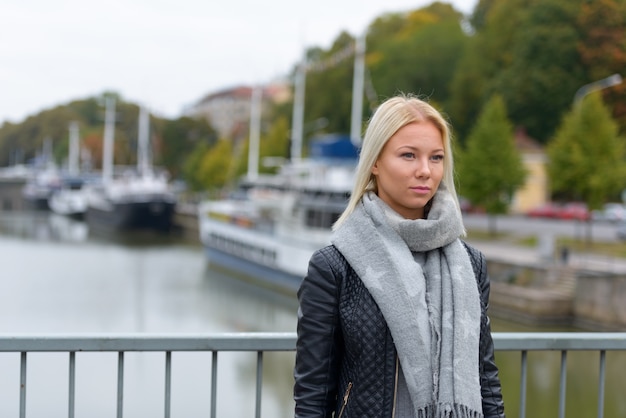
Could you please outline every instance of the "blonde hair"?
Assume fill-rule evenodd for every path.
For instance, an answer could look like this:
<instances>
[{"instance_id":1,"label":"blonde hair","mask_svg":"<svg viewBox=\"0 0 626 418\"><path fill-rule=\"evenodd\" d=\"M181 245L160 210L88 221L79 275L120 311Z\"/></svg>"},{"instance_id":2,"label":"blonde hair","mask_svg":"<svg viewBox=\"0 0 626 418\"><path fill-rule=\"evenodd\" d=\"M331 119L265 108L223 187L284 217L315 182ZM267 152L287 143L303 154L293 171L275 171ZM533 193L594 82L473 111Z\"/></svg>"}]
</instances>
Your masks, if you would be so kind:
<instances>
[{"instance_id":1,"label":"blonde hair","mask_svg":"<svg viewBox=\"0 0 626 418\"><path fill-rule=\"evenodd\" d=\"M454 183L453 158L451 132L449 124L439 111L426 102L412 95L401 94L385 101L375 111L368 124L364 137L355 176L355 181L347 207L333 226L333 231L337 229L351 214L365 193L369 191L378 192L377 188L376 179L371 170L388 140L401 128L411 123L432 122L442 135L445 156L444 161L444 172L442 182L453 198L458 209L459 205Z\"/></svg>"}]
</instances>

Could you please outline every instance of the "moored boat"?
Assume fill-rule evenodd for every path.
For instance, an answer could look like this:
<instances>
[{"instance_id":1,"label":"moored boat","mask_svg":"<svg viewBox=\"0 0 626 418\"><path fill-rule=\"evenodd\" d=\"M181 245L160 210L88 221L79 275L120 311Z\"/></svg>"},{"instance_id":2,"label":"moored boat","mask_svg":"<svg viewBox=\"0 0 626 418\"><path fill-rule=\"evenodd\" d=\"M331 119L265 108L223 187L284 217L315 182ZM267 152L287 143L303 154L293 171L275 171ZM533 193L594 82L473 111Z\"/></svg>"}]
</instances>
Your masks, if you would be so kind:
<instances>
[{"instance_id":1,"label":"moored boat","mask_svg":"<svg viewBox=\"0 0 626 418\"><path fill-rule=\"evenodd\" d=\"M110 98L107 104L107 122L105 126L102 182L88 189L86 219L90 229L118 232L140 230L152 230L160 232L169 232L172 227L177 198L166 173L152 166L149 155L149 114L143 107L140 111L139 120L138 151L137 166L133 169L118 169L114 172L112 147L113 143L114 103Z\"/></svg>"},{"instance_id":2,"label":"moored boat","mask_svg":"<svg viewBox=\"0 0 626 418\"><path fill-rule=\"evenodd\" d=\"M48 199L48 205L51 211L57 214L80 220L84 219L85 214L87 210L88 188L93 186L98 180L94 175L88 175L84 174L79 176L70 176L61 179L61 185L55 190L51 194Z\"/></svg>"},{"instance_id":3,"label":"moored boat","mask_svg":"<svg viewBox=\"0 0 626 418\"><path fill-rule=\"evenodd\" d=\"M269 176L259 176L254 179L244 179L232 198L203 202L198 206L199 234L210 263L280 287L295 289L306 272L308 261L315 250L329 243L332 225L344 210L350 194L356 160L356 149L347 137L320 140L312 146L317 148L314 158L284 165L278 174Z\"/></svg>"}]
</instances>

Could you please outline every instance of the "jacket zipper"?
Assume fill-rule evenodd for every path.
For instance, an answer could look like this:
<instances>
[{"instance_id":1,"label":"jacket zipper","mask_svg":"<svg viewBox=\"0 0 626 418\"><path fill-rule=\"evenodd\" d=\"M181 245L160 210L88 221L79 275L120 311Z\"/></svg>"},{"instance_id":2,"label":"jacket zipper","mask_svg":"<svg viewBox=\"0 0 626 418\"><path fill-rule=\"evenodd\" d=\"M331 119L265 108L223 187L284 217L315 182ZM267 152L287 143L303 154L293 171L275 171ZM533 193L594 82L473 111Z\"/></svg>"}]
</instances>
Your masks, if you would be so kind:
<instances>
[{"instance_id":1,"label":"jacket zipper","mask_svg":"<svg viewBox=\"0 0 626 418\"><path fill-rule=\"evenodd\" d=\"M353 383L351 382L349 382L343 398L343 403L341 409L337 418L341 418L344 412L345 408L347 404L350 393Z\"/></svg>"},{"instance_id":2,"label":"jacket zipper","mask_svg":"<svg viewBox=\"0 0 626 418\"><path fill-rule=\"evenodd\" d=\"M399 358L397 354L396 355L396 359L395 376L395 380L393 396L392 417L393 418L395 418L396 414L396 410L397 390L398 385L399 369Z\"/></svg>"}]
</instances>

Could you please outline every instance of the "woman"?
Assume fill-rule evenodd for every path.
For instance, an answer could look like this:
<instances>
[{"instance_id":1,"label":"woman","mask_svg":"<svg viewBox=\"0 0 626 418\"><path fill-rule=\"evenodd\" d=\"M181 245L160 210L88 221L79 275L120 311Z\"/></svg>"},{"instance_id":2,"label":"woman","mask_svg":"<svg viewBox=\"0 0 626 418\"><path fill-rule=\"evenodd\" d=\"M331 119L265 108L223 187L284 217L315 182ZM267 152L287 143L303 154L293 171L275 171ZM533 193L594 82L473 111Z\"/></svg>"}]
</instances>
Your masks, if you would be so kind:
<instances>
[{"instance_id":1,"label":"woman","mask_svg":"<svg viewBox=\"0 0 626 418\"><path fill-rule=\"evenodd\" d=\"M299 303L294 395L296 417L376 417L393 418L416 417L505 417L487 310L489 293L489 282L483 255L460 240L465 233L454 185L450 129L441 114L426 102L410 96L397 96L381 104L371 119L365 135L350 201L333 228L332 244L316 252L311 258L308 271L298 292Z\"/></svg>"}]
</instances>

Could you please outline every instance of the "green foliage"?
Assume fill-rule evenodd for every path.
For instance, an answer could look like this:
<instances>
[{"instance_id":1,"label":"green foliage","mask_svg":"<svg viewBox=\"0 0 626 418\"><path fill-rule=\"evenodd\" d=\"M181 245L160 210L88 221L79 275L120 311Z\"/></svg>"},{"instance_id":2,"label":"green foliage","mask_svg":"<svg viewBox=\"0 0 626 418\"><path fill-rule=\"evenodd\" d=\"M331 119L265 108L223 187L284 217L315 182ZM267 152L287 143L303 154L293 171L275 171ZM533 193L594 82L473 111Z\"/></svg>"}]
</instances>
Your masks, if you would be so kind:
<instances>
[{"instance_id":1,"label":"green foliage","mask_svg":"<svg viewBox=\"0 0 626 418\"><path fill-rule=\"evenodd\" d=\"M350 128L353 70L353 58L351 57L326 68L324 71L311 71L307 73L306 80L305 107L305 123L322 118L328 119L328 129L333 132L349 132ZM327 62L337 53L354 44L354 38L347 33L343 31L334 42L330 50L325 52L318 49L310 50L308 56L311 63L322 63Z\"/></svg>"},{"instance_id":2,"label":"green foliage","mask_svg":"<svg viewBox=\"0 0 626 418\"><path fill-rule=\"evenodd\" d=\"M204 191L215 192L225 187L231 179L230 175L233 162L232 156L233 150L233 146L230 140L220 139L213 147L209 148L207 144L203 142L196 145L196 147L185 163L184 170L184 175L189 189L193 191Z\"/></svg>"},{"instance_id":3,"label":"green foliage","mask_svg":"<svg viewBox=\"0 0 626 418\"><path fill-rule=\"evenodd\" d=\"M460 153L458 169L460 176L460 182L459 193L470 201L474 206L483 207L488 214L499 214L506 213L515 190L524 183L526 174L519 152L515 149L513 128L507 117L505 105L501 97L496 95L486 105L479 116L478 120L467 141L465 151Z\"/></svg>"},{"instance_id":4,"label":"green foliage","mask_svg":"<svg viewBox=\"0 0 626 418\"><path fill-rule=\"evenodd\" d=\"M368 65L378 94L386 98L399 92L410 92L425 95L441 103L448 98L450 80L467 41L460 24L460 14L450 6L439 3L435 3L429 7L411 12L401 19L397 16L390 16L387 21L381 20L377 22L377 31L368 36ZM378 38L378 33L386 33L386 38Z\"/></svg>"},{"instance_id":5,"label":"green foliage","mask_svg":"<svg viewBox=\"0 0 626 418\"><path fill-rule=\"evenodd\" d=\"M217 134L205 119L195 119L187 117L182 117L174 120L165 120L162 125L162 146L160 163L168 170L172 177L177 178L183 176L182 168L185 161L192 150L195 149L197 144L204 144L210 147L217 141Z\"/></svg>"},{"instance_id":6,"label":"green foliage","mask_svg":"<svg viewBox=\"0 0 626 418\"><path fill-rule=\"evenodd\" d=\"M43 145L47 140L51 140L53 145L53 154L55 162L61 166L67 155L69 136L68 128L71 122L78 121L81 138L90 137L97 139L84 145L95 158L94 164L98 169L101 165L99 158L102 154L102 140L104 128L104 96L112 94L116 97L116 124L115 128L114 157L115 164L134 164L136 160L139 109L137 105L125 102L120 96L114 93L106 92L98 97L94 97L83 100L78 100L43 111L36 115L29 117L20 124L4 124L0 129L0 165L30 162L42 153ZM20 155L19 160L13 159L14 155Z\"/></svg>"},{"instance_id":7,"label":"green foliage","mask_svg":"<svg viewBox=\"0 0 626 418\"><path fill-rule=\"evenodd\" d=\"M221 139L202 157L197 175L199 176L205 189L211 191L224 188L231 179L229 176L233 162L232 158L233 150L233 143L229 140Z\"/></svg>"},{"instance_id":8,"label":"green foliage","mask_svg":"<svg viewBox=\"0 0 626 418\"><path fill-rule=\"evenodd\" d=\"M563 114L568 108L578 87L584 83L584 71L579 58L578 47L580 36L575 25L580 0L573 0L566 2L559 0L542 0L530 7L524 17L520 22L514 42L510 49L512 60L509 66L498 73L491 83L490 89L503 95L510 116L519 126L523 126L529 135L545 143L555 130Z\"/></svg>"},{"instance_id":9,"label":"green foliage","mask_svg":"<svg viewBox=\"0 0 626 418\"><path fill-rule=\"evenodd\" d=\"M549 159L548 170L552 191L573 199L584 201L592 209L598 209L604 203L621 191L626 181L626 170L624 138L619 137L617 124L612 118L609 111L603 103L599 93L593 93L582 100L565 116L553 139L547 147L547 154Z\"/></svg>"},{"instance_id":10,"label":"green foliage","mask_svg":"<svg viewBox=\"0 0 626 418\"><path fill-rule=\"evenodd\" d=\"M205 181L200 172L201 163L205 155L209 150L208 144L204 142L198 142L186 158L182 168L182 172L186 183L187 188L191 191L195 192L204 190L205 186Z\"/></svg>"},{"instance_id":11,"label":"green foliage","mask_svg":"<svg viewBox=\"0 0 626 418\"><path fill-rule=\"evenodd\" d=\"M275 165L267 165L263 162L269 157L279 161L283 161L289 158L289 122L286 117L280 116L271 124L267 133L262 135L260 139L259 160L259 164L258 169L260 174L276 174L278 167ZM247 140L242 149L238 154L236 161L235 178L239 178L248 172L248 163L249 140Z\"/></svg>"}]
</instances>

